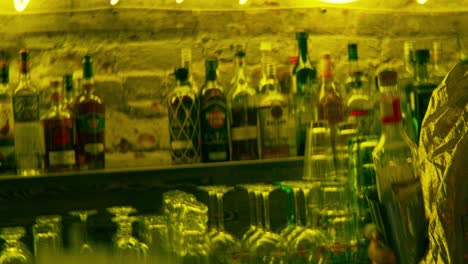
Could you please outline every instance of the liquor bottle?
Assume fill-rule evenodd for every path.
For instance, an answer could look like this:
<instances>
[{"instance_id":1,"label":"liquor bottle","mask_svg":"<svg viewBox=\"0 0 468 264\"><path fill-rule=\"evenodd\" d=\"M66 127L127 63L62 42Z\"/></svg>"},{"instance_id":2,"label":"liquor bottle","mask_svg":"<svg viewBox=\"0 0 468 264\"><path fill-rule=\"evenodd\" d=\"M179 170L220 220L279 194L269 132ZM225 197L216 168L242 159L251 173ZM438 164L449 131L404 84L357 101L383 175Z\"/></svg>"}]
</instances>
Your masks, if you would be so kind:
<instances>
[{"instance_id":1,"label":"liquor bottle","mask_svg":"<svg viewBox=\"0 0 468 264\"><path fill-rule=\"evenodd\" d=\"M422 192L417 167L417 154L415 145L403 130L397 82L397 75L395 71L384 71L379 74L379 83L382 91L381 104L381 112L382 132L379 141L372 154L375 168L378 199L384 211L383 225L388 244L398 256L398 264L416 263L424 253L426 236L426 224Z\"/></svg>"},{"instance_id":2,"label":"liquor bottle","mask_svg":"<svg viewBox=\"0 0 468 264\"><path fill-rule=\"evenodd\" d=\"M400 97L401 109L403 121L403 126L407 134L413 141L413 142L417 143L418 139L417 134L418 129L418 125L416 121L413 117L413 110L411 107L410 98L411 86L410 86L413 80L414 72L414 60L415 52L414 43L411 41L405 41L403 49L404 51L404 69L401 74L399 74L400 93Z\"/></svg>"},{"instance_id":3,"label":"liquor bottle","mask_svg":"<svg viewBox=\"0 0 468 264\"><path fill-rule=\"evenodd\" d=\"M293 74L296 86L294 99L295 113L297 120L297 133L296 137L297 155L302 156L304 155L306 132L307 128L311 121L316 121L318 117L318 96L317 85L316 70L309 58L308 53L308 33L304 32L298 32L296 35L299 50L298 59L293 70Z\"/></svg>"},{"instance_id":4,"label":"liquor bottle","mask_svg":"<svg viewBox=\"0 0 468 264\"><path fill-rule=\"evenodd\" d=\"M267 65L273 62L271 54L272 52L272 47L270 42L261 42L260 46L261 58L260 57L261 63L261 78L258 85L259 93L260 98L266 91L263 90L268 78L267 73Z\"/></svg>"},{"instance_id":5,"label":"liquor bottle","mask_svg":"<svg viewBox=\"0 0 468 264\"><path fill-rule=\"evenodd\" d=\"M334 80L334 76L330 54L324 54L321 58L320 86L319 107L319 119L323 120L327 120L331 126L332 126L344 120L344 105L343 100L338 90L337 85Z\"/></svg>"},{"instance_id":6,"label":"liquor bottle","mask_svg":"<svg viewBox=\"0 0 468 264\"><path fill-rule=\"evenodd\" d=\"M64 104L60 90L60 81L52 81L50 86L52 91L51 98L51 104L50 109L46 112L42 118L42 123L44 131L45 147L45 159L44 157L45 169L49 172L69 171L74 169L76 165L76 157L74 141L75 139L74 122L71 111Z\"/></svg>"},{"instance_id":7,"label":"liquor bottle","mask_svg":"<svg viewBox=\"0 0 468 264\"><path fill-rule=\"evenodd\" d=\"M364 74L359 71L354 72L348 77L347 86L350 87L351 91L346 103L346 107L348 115L348 123L354 123L360 134L365 135L370 135L375 133L372 129L374 119L373 112L373 101L369 94L368 90L362 86L366 83L361 80L365 79Z\"/></svg>"},{"instance_id":8,"label":"liquor bottle","mask_svg":"<svg viewBox=\"0 0 468 264\"><path fill-rule=\"evenodd\" d=\"M99 96L95 94L95 84L93 74L92 59L90 55L85 55L83 61L83 71L82 90L75 102L74 112L77 137L77 162L79 169L83 170L92 169L101 169L105 168L105 106L104 102Z\"/></svg>"},{"instance_id":9,"label":"liquor bottle","mask_svg":"<svg viewBox=\"0 0 468 264\"><path fill-rule=\"evenodd\" d=\"M31 83L29 59L29 50L20 50L20 68L19 83L14 92L13 97L13 107L15 126L14 134L15 142L15 148L18 174L22 176L31 176L40 174L42 167L43 141L41 132L40 117L40 99L39 92L35 86Z\"/></svg>"},{"instance_id":10,"label":"liquor bottle","mask_svg":"<svg viewBox=\"0 0 468 264\"><path fill-rule=\"evenodd\" d=\"M188 164L200 162L200 141L199 118L199 104L197 96L193 88L190 84L187 68L180 68L175 70L175 76L177 81L177 85L173 91L169 94L168 99L169 126L171 153L172 160L174 164Z\"/></svg>"},{"instance_id":11,"label":"liquor bottle","mask_svg":"<svg viewBox=\"0 0 468 264\"><path fill-rule=\"evenodd\" d=\"M266 92L265 97L260 101L258 106L260 126L260 154L263 159L274 158L289 157L289 152L288 137L289 133L288 128L289 110L287 98L280 92L281 90L276 75L276 66L272 63L267 64L267 81L262 89Z\"/></svg>"},{"instance_id":12,"label":"liquor bottle","mask_svg":"<svg viewBox=\"0 0 468 264\"><path fill-rule=\"evenodd\" d=\"M370 83L367 74L361 69L359 65L358 48L357 44L351 42L348 46L348 74L345 81L345 90L342 96L346 102L351 95L355 86L358 81L361 89L365 94L369 94L369 89Z\"/></svg>"},{"instance_id":13,"label":"liquor bottle","mask_svg":"<svg viewBox=\"0 0 468 264\"><path fill-rule=\"evenodd\" d=\"M186 68L188 71L188 83L194 90L197 95L199 91L199 88L197 84L193 78L192 67L192 53L191 48L182 48L181 51L181 66L182 68Z\"/></svg>"},{"instance_id":14,"label":"liquor bottle","mask_svg":"<svg viewBox=\"0 0 468 264\"><path fill-rule=\"evenodd\" d=\"M256 90L250 85L250 81L245 69L245 52L239 48L236 53L235 57L236 67L236 72L231 85L232 85L231 92L228 99L228 103L231 114L231 123L232 159L235 160L253 160L259 158L258 152L258 117L256 105Z\"/></svg>"},{"instance_id":15,"label":"liquor bottle","mask_svg":"<svg viewBox=\"0 0 468 264\"><path fill-rule=\"evenodd\" d=\"M14 137L14 119L13 114L12 91L9 85L9 63L5 54L0 53L0 127L0 173L15 172L16 167Z\"/></svg>"},{"instance_id":16,"label":"liquor bottle","mask_svg":"<svg viewBox=\"0 0 468 264\"><path fill-rule=\"evenodd\" d=\"M217 71L218 61L214 58L206 59L206 80L200 91L199 99L200 101L200 113L201 135L202 149L201 147L202 159L203 162L208 162L227 161L230 159L229 132L229 123L226 97L224 88L217 82Z\"/></svg>"},{"instance_id":17,"label":"liquor bottle","mask_svg":"<svg viewBox=\"0 0 468 264\"><path fill-rule=\"evenodd\" d=\"M417 121L418 127L417 134L417 138L419 138L420 128L432 94L432 92L437 86L437 84L430 81L428 75L427 64L429 59L430 53L426 48L421 50L416 50L415 53L414 78L413 82L410 86L410 100L413 111L413 119Z\"/></svg>"},{"instance_id":18,"label":"liquor bottle","mask_svg":"<svg viewBox=\"0 0 468 264\"><path fill-rule=\"evenodd\" d=\"M62 106L66 108L71 111L72 114L75 100L75 92L72 74L67 74L63 76L63 80L62 101Z\"/></svg>"}]
</instances>

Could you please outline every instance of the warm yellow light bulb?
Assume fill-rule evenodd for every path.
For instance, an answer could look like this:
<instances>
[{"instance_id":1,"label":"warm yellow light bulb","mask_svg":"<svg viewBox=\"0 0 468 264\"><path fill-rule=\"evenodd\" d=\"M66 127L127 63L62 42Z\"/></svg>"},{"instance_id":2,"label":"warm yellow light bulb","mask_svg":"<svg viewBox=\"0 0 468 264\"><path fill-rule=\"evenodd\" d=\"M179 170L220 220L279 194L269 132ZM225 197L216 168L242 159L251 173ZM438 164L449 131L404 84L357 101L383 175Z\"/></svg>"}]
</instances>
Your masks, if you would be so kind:
<instances>
[{"instance_id":1,"label":"warm yellow light bulb","mask_svg":"<svg viewBox=\"0 0 468 264\"><path fill-rule=\"evenodd\" d=\"M249 0L239 0L239 4L242 5L246 4L248 1Z\"/></svg>"},{"instance_id":2,"label":"warm yellow light bulb","mask_svg":"<svg viewBox=\"0 0 468 264\"><path fill-rule=\"evenodd\" d=\"M420 4L425 4L428 0L418 0L416 1Z\"/></svg>"},{"instance_id":3,"label":"warm yellow light bulb","mask_svg":"<svg viewBox=\"0 0 468 264\"><path fill-rule=\"evenodd\" d=\"M336 4L344 4L358 1L356 0L321 0L322 2Z\"/></svg>"},{"instance_id":4,"label":"warm yellow light bulb","mask_svg":"<svg viewBox=\"0 0 468 264\"><path fill-rule=\"evenodd\" d=\"M15 8L18 12L20 12L24 11L28 4L29 4L30 0L14 0L14 4Z\"/></svg>"},{"instance_id":5,"label":"warm yellow light bulb","mask_svg":"<svg viewBox=\"0 0 468 264\"><path fill-rule=\"evenodd\" d=\"M176 0L176 3L179 4L185 1L183 0Z\"/></svg>"},{"instance_id":6,"label":"warm yellow light bulb","mask_svg":"<svg viewBox=\"0 0 468 264\"><path fill-rule=\"evenodd\" d=\"M119 0L110 0L110 5L114 5L118 4Z\"/></svg>"}]
</instances>

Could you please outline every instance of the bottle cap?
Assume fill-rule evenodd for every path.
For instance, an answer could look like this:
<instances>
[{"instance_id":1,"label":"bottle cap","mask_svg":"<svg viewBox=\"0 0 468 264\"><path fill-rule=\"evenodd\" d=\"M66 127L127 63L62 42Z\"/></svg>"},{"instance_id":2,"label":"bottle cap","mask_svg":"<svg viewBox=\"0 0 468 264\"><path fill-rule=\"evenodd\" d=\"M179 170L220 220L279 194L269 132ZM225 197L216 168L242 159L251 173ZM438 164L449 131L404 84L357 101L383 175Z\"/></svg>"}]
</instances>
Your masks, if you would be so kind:
<instances>
[{"instance_id":1,"label":"bottle cap","mask_svg":"<svg viewBox=\"0 0 468 264\"><path fill-rule=\"evenodd\" d=\"M358 59L358 57L357 44L353 43L349 44L348 45L348 60L351 61L357 61Z\"/></svg>"},{"instance_id":2,"label":"bottle cap","mask_svg":"<svg viewBox=\"0 0 468 264\"><path fill-rule=\"evenodd\" d=\"M423 63L425 63L429 61L430 53L431 52L427 49L420 49L415 51L415 58L416 62Z\"/></svg>"},{"instance_id":3,"label":"bottle cap","mask_svg":"<svg viewBox=\"0 0 468 264\"><path fill-rule=\"evenodd\" d=\"M188 80L188 69L184 68L176 68L174 72L174 74L176 78L176 80L183 82Z\"/></svg>"},{"instance_id":4,"label":"bottle cap","mask_svg":"<svg viewBox=\"0 0 468 264\"><path fill-rule=\"evenodd\" d=\"M392 70L387 70L380 72L379 75L378 74L379 86L392 86L397 84L397 72Z\"/></svg>"},{"instance_id":5,"label":"bottle cap","mask_svg":"<svg viewBox=\"0 0 468 264\"><path fill-rule=\"evenodd\" d=\"M23 50L20 50L19 55L20 53L21 62L27 62L29 59L29 50L25 49L21 49Z\"/></svg>"}]
</instances>

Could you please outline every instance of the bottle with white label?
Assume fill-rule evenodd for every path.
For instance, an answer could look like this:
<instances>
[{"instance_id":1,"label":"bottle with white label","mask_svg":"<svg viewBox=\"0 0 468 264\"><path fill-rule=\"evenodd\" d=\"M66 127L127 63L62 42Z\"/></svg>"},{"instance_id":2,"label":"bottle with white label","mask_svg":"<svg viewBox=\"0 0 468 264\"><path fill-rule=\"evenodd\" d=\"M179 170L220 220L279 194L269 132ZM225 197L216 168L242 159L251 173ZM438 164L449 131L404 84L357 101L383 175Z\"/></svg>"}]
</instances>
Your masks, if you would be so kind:
<instances>
[{"instance_id":1,"label":"bottle with white label","mask_svg":"<svg viewBox=\"0 0 468 264\"><path fill-rule=\"evenodd\" d=\"M29 59L29 50L20 50L20 68L19 83L14 92L13 97L13 107L15 126L14 134L15 142L15 149L17 165L17 171L20 176L30 176L39 175L42 169L43 141L40 122L40 98L38 89L31 83Z\"/></svg>"},{"instance_id":2,"label":"bottle with white label","mask_svg":"<svg viewBox=\"0 0 468 264\"><path fill-rule=\"evenodd\" d=\"M260 129L260 150L262 159L289 157L289 125L288 127L289 113L288 98L282 94L276 74L276 66L272 63L267 64L267 80L263 88L266 93L264 98L260 102L258 106Z\"/></svg>"},{"instance_id":3,"label":"bottle with white label","mask_svg":"<svg viewBox=\"0 0 468 264\"><path fill-rule=\"evenodd\" d=\"M92 169L101 169L105 168L105 105L103 100L95 92L95 84L93 74L92 60L90 55L85 55L83 62L83 76L81 93L75 100L74 112L77 138L77 162L79 169L83 170Z\"/></svg>"},{"instance_id":4,"label":"bottle with white label","mask_svg":"<svg viewBox=\"0 0 468 264\"><path fill-rule=\"evenodd\" d=\"M9 84L9 61L0 53L0 128L0 173L14 172L16 167L14 143L14 120L13 116L12 93Z\"/></svg>"},{"instance_id":5,"label":"bottle with white label","mask_svg":"<svg viewBox=\"0 0 468 264\"><path fill-rule=\"evenodd\" d=\"M189 76L189 72L187 68L180 68L175 70L175 76L177 81L177 85L168 97L169 128L170 138L171 157L174 164L188 164L200 162L200 150L199 111L199 104L197 96L193 88L190 84Z\"/></svg>"},{"instance_id":6,"label":"bottle with white label","mask_svg":"<svg viewBox=\"0 0 468 264\"><path fill-rule=\"evenodd\" d=\"M227 104L225 91L217 79L217 72L218 60L215 58L206 59L206 80L200 91L199 99L200 101L200 112L202 159L203 162L213 162L226 161L230 160L229 131L229 124Z\"/></svg>"},{"instance_id":7,"label":"bottle with white label","mask_svg":"<svg viewBox=\"0 0 468 264\"><path fill-rule=\"evenodd\" d=\"M245 52L239 47L235 55L236 73L232 81L232 89L229 98L228 103L230 111L231 121L232 160L253 160L259 158L258 151L258 118L256 104L256 90L250 85L250 81L245 70Z\"/></svg>"},{"instance_id":8,"label":"bottle with white label","mask_svg":"<svg viewBox=\"0 0 468 264\"><path fill-rule=\"evenodd\" d=\"M46 171L51 172L69 171L74 169L76 164L76 155L74 145L75 136L74 135L74 122L71 112L64 103L60 90L60 81L51 81L51 105L49 109L42 118L42 123L44 131L45 147L45 156L44 161Z\"/></svg>"}]
</instances>

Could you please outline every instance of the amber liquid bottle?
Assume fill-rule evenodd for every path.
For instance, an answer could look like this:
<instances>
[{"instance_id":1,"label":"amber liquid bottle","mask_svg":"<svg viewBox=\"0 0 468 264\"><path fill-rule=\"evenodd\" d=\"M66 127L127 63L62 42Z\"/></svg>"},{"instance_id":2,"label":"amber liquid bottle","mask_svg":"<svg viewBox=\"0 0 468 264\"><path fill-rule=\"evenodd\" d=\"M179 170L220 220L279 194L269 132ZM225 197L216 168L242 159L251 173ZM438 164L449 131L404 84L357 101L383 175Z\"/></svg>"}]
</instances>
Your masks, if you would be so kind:
<instances>
[{"instance_id":1,"label":"amber liquid bottle","mask_svg":"<svg viewBox=\"0 0 468 264\"><path fill-rule=\"evenodd\" d=\"M343 121L344 119L344 105L343 100L338 91L337 86L334 80L334 77L330 54L325 54L321 56L320 91L319 116L319 120L327 120L331 126Z\"/></svg>"},{"instance_id":2,"label":"amber liquid bottle","mask_svg":"<svg viewBox=\"0 0 468 264\"><path fill-rule=\"evenodd\" d=\"M75 120L77 135L77 162L80 170L95 169L103 169L105 166L105 107L104 102L99 96L95 94L95 85L93 77L93 72L91 56L86 54L83 61L83 73L82 90L75 103Z\"/></svg>"},{"instance_id":3,"label":"amber liquid bottle","mask_svg":"<svg viewBox=\"0 0 468 264\"><path fill-rule=\"evenodd\" d=\"M75 133L74 128L74 124L71 111L64 105L60 91L60 82L56 81L52 81L51 84L52 91L51 100L51 107L42 118L42 123L44 131L45 147L45 169L49 172L54 172L69 171L74 169L76 164L76 155L74 147Z\"/></svg>"}]
</instances>

